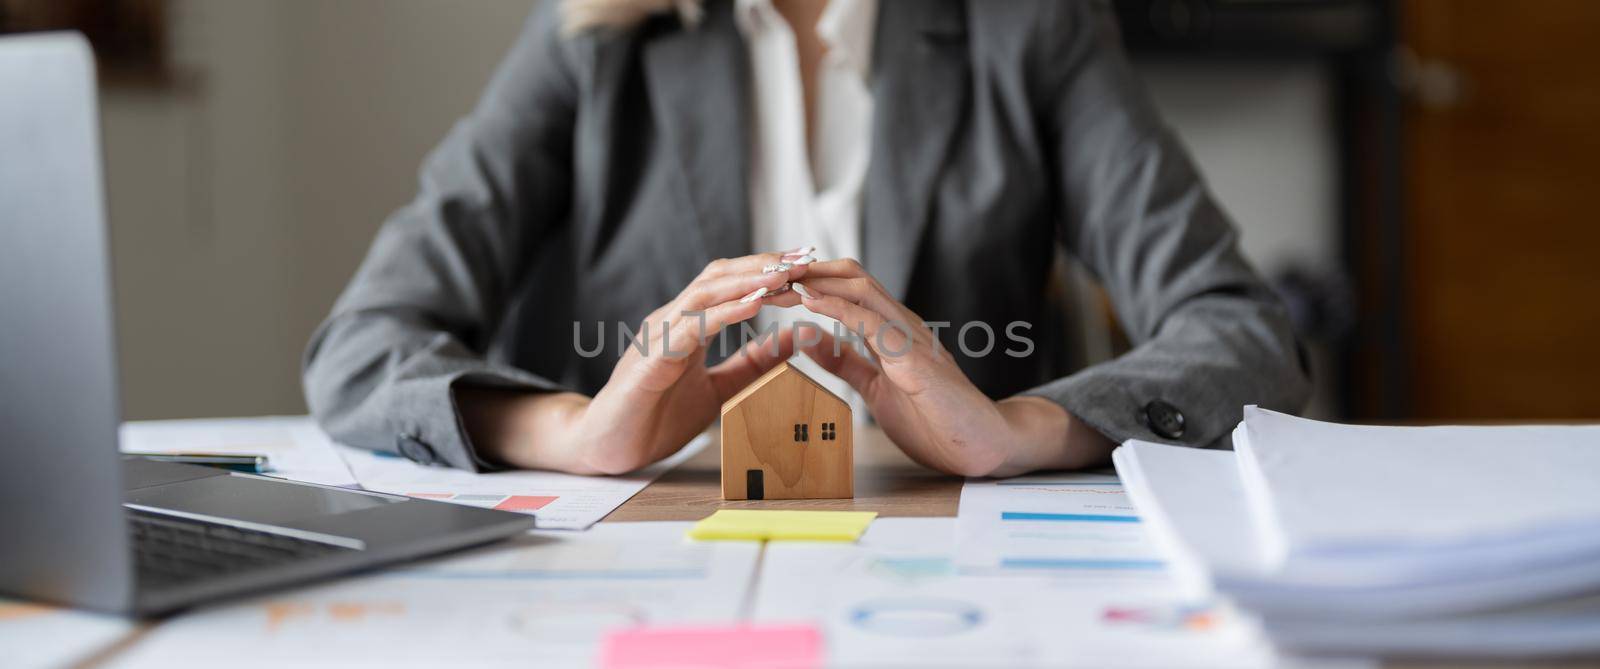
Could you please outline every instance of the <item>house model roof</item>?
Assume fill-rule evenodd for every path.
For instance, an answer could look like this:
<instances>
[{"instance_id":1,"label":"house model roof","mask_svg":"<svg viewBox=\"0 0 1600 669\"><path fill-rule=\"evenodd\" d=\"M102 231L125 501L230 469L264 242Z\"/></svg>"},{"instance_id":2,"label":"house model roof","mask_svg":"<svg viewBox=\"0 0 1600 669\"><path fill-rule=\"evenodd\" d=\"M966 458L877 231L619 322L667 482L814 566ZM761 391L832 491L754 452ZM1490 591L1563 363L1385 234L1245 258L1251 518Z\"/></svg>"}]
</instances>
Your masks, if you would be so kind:
<instances>
[{"instance_id":1,"label":"house model roof","mask_svg":"<svg viewBox=\"0 0 1600 669\"><path fill-rule=\"evenodd\" d=\"M842 398L798 368L785 361L771 369L724 403L721 408L721 413L725 413L765 386L770 381L782 375L790 373L797 375L828 396L843 403L849 404Z\"/></svg>"}]
</instances>

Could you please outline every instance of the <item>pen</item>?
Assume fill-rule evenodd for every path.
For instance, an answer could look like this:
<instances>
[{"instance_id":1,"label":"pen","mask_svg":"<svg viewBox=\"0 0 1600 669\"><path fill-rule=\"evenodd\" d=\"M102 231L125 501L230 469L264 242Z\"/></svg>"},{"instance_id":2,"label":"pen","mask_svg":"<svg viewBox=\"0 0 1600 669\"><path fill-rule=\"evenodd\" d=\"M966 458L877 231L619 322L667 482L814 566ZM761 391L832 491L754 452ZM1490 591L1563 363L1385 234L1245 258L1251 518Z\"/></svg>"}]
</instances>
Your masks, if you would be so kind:
<instances>
[{"instance_id":1,"label":"pen","mask_svg":"<svg viewBox=\"0 0 1600 669\"><path fill-rule=\"evenodd\" d=\"M193 453L133 453L128 455L148 460L208 466L249 473L263 473L268 471L268 456L259 454Z\"/></svg>"}]
</instances>

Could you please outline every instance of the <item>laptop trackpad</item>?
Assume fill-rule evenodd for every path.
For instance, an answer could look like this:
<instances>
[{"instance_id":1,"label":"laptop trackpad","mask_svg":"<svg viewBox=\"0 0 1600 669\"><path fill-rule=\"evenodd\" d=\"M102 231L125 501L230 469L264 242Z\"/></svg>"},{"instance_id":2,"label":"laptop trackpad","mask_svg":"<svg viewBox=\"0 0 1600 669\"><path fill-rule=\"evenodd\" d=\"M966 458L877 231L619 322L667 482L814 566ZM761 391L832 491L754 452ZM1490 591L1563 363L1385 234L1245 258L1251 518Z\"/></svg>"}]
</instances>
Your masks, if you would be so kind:
<instances>
[{"instance_id":1,"label":"laptop trackpad","mask_svg":"<svg viewBox=\"0 0 1600 669\"><path fill-rule=\"evenodd\" d=\"M126 501L131 504L255 523L293 527L299 521L379 507L406 500L401 498L237 475L228 475L196 479L127 491Z\"/></svg>"}]
</instances>

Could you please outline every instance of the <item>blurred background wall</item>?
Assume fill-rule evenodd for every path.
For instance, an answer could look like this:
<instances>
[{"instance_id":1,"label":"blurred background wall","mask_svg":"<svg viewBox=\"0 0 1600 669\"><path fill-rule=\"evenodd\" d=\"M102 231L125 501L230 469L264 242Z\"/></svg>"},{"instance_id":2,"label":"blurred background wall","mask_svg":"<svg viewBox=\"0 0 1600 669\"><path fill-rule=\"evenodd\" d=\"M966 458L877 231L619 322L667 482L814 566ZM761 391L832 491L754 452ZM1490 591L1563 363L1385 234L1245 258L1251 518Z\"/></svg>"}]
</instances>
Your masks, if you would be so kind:
<instances>
[{"instance_id":1,"label":"blurred background wall","mask_svg":"<svg viewBox=\"0 0 1600 669\"><path fill-rule=\"evenodd\" d=\"M1218 197L1241 228L1244 251L1288 298L1309 346L1318 387L1311 415L1382 420L1600 417L1600 394L1588 391L1600 361L1589 349L1600 334L1600 264L1587 259L1600 240L1584 201L1596 178L1594 114L1600 111L1592 35L1600 28L1600 2L1556 0L1539 13L1441 0L1114 0L1130 49L1156 103L1193 153ZM299 413L305 410L298 383L299 354L387 215L411 197L420 160L474 100L521 25L534 0L0 0L0 29L35 14L100 31L97 49L133 66L102 71L105 144L119 296L126 412L129 418Z\"/></svg>"},{"instance_id":2,"label":"blurred background wall","mask_svg":"<svg viewBox=\"0 0 1600 669\"><path fill-rule=\"evenodd\" d=\"M155 84L113 83L102 92L108 191L114 238L126 409L128 418L304 413L298 378L299 354L388 213L410 199L421 158L471 105L531 6L530 1L478 0L464 4L419 0L284 0L182 0L169 3L173 81Z\"/></svg>"}]
</instances>

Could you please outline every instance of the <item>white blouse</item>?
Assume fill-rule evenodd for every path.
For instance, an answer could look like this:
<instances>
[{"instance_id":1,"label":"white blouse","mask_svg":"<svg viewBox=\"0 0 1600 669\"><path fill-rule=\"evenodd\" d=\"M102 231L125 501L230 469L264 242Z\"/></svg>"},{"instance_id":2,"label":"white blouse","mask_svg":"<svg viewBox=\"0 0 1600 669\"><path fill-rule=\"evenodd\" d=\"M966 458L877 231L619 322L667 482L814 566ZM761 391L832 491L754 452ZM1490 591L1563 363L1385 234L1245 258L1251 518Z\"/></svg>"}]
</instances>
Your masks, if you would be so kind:
<instances>
[{"instance_id":1,"label":"white blouse","mask_svg":"<svg viewBox=\"0 0 1600 669\"><path fill-rule=\"evenodd\" d=\"M794 33L770 0L737 0L736 21L747 48L751 72L749 108L752 112L749 183L753 247L757 252L786 250L811 245L820 260L861 256L862 238L860 209L870 153L873 104L868 79L877 9L877 0L831 0L815 26L826 49L818 69L812 146L808 152L803 88ZM835 321L799 308L784 310L766 306L756 318L756 326L763 330L775 322L782 329L802 320L816 323L831 334ZM855 406L858 417L864 415L858 401L843 382L822 371L808 360L797 359L795 363Z\"/></svg>"}]
</instances>

